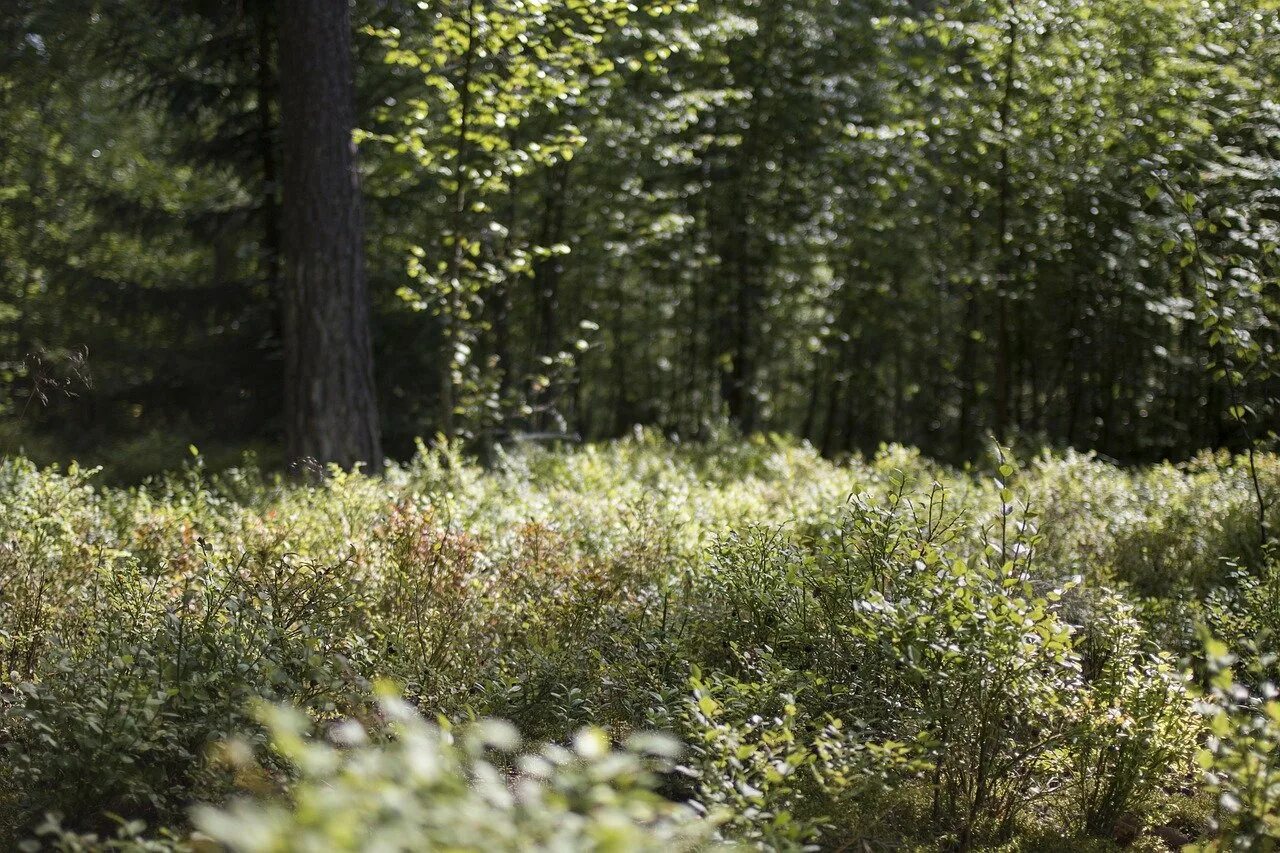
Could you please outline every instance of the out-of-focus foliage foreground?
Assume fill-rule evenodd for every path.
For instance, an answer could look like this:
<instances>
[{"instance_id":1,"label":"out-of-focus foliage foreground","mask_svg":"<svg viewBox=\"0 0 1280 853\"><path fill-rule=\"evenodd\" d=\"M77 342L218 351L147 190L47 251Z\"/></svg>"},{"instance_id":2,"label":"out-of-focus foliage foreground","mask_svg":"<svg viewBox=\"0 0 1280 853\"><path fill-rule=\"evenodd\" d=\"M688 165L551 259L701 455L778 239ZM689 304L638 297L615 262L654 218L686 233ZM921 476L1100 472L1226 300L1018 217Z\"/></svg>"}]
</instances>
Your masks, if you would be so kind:
<instances>
[{"instance_id":1,"label":"out-of-focus foliage foreground","mask_svg":"<svg viewBox=\"0 0 1280 853\"><path fill-rule=\"evenodd\" d=\"M355 4L357 115L379 387L387 452L408 459L414 437L442 432L488 446L520 433L617 437L638 423L692 439L729 422L744 432L777 431L805 437L829 456L895 440L959 462L981 449L984 437L1097 451L1125 462L1188 458L1203 447L1244 447L1239 413L1262 435L1271 424L1275 350L1280 21L1275 0L756 0L557 2L546 0L361 0ZM180 463L191 440L215 457L257 444L267 463L280 443L280 159L276 35L288 25L274 0L147 2L143 0L8 0L0 23L0 367L4 375L5 445L39 459L111 461L109 474L124 481Z\"/></svg>"},{"instance_id":2,"label":"out-of-focus foliage foreground","mask_svg":"<svg viewBox=\"0 0 1280 853\"><path fill-rule=\"evenodd\" d=\"M1276 702L1280 567L1260 549L1250 470L1224 454L1130 471L1076 453L1017 461L1000 456L963 473L895 446L839 466L788 440L684 447L645 435L573 452L501 454L487 471L444 449L426 450L380 479L338 473L322 484L290 484L247 467L215 476L199 460L141 489L95 486L93 472L6 461L0 478L0 846L75 851L192 851L794 849L1161 850L1192 843L1206 850L1273 850L1278 836L1280 709ZM1263 454L1255 460L1275 527L1280 461Z\"/></svg>"}]
</instances>

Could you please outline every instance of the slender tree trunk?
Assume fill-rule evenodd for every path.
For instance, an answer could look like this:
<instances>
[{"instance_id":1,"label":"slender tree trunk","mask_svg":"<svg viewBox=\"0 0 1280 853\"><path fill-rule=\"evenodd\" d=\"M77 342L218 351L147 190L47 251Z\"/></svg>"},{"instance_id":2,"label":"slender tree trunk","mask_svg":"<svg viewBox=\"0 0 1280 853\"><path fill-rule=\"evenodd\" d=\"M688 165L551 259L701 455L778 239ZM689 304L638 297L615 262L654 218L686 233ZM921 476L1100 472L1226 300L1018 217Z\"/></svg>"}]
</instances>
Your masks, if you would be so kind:
<instances>
[{"instance_id":1,"label":"slender tree trunk","mask_svg":"<svg viewBox=\"0 0 1280 853\"><path fill-rule=\"evenodd\" d=\"M979 291L973 271L978 252L976 237L972 225L968 230L968 249L969 263L966 272L966 279L960 292L963 308L958 368L959 394L955 455L957 460L968 460L976 443L974 417L977 406L977 384L976 373L977 349L975 337L979 320Z\"/></svg>"},{"instance_id":2,"label":"slender tree trunk","mask_svg":"<svg viewBox=\"0 0 1280 853\"><path fill-rule=\"evenodd\" d=\"M505 415L506 407L513 381L513 363L509 327L511 308L510 283L505 276L490 288L484 309L490 318L489 328L490 346L497 375L497 388L501 409ZM514 178L509 192L506 219L507 236L504 243L503 256L510 256L513 247L518 245L517 233L520 226L520 196ZM513 150L518 145L514 131L511 135L511 143Z\"/></svg>"},{"instance_id":3,"label":"slender tree trunk","mask_svg":"<svg viewBox=\"0 0 1280 853\"><path fill-rule=\"evenodd\" d=\"M819 353L815 355L813 367L809 373L808 396L800 429L800 437L812 443L816 443L814 434L818 417L819 403L824 389L830 386L830 360L826 353Z\"/></svg>"},{"instance_id":4,"label":"slender tree trunk","mask_svg":"<svg viewBox=\"0 0 1280 853\"><path fill-rule=\"evenodd\" d=\"M275 96L272 49L273 35L269 4L266 0L258 0L255 21L257 40L255 61L257 66L256 70L258 134L258 144L262 175L262 241L261 258L263 273L271 298L278 300L281 239L279 218L277 148L272 106Z\"/></svg>"},{"instance_id":5,"label":"slender tree trunk","mask_svg":"<svg viewBox=\"0 0 1280 853\"><path fill-rule=\"evenodd\" d=\"M281 225L283 257L282 294L285 367L285 411L287 454L291 463L309 459L349 467L361 462L376 470L382 462L363 251L363 222L353 140L353 74L348 0L283 0L278 30L283 194Z\"/></svg>"},{"instance_id":6,"label":"slender tree trunk","mask_svg":"<svg viewBox=\"0 0 1280 853\"><path fill-rule=\"evenodd\" d=\"M860 433L864 431L860 426L860 421L865 426L866 416L862 411L856 385L857 365L866 364L862 360L863 340L859 338L853 342L850 352L850 358L846 365L849 377L844 384L845 392L841 450L851 453L859 448Z\"/></svg>"},{"instance_id":7,"label":"slender tree trunk","mask_svg":"<svg viewBox=\"0 0 1280 853\"><path fill-rule=\"evenodd\" d=\"M534 265L533 279L537 319L537 357L554 358L559 348L559 316L563 262L559 254L539 259ZM570 161L561 161L547 171L539 244L548 249L564 240L565 235L567 196L569 187L570 173ZM559 403L559 389L553 384L546 385L536 396L536 421L538 429L545 431L561 429L563 417L557 410Z\"/></svg>"},{"instance_id":8,"label":"slender tree trunk","mask_svg":"<svg viewBox=\"0 0 1280 853\"><path fill-rule=\"evenodd\" d=\"M613 435L621 436L634 425L634 409L632 403L632 392L628 367L633 354L628 351L625 337L627 296L625 278L616 269L611 270L614 283L612 329L613 340L611 353L614 390L613 407L614 412Z\"/></svg>"},{"instance_id":9,"label":"slender tree trunk","mask_svg":"<svg viewBox=\"0 0 1280 853\"><path fill-rule=\"evenodd\" d=\"M462 271L466 250L463 233L467 218L470 145L473 97L473 77L476 57L475 34L475 4L468 1L465 5L466 46L460 76L455 84L460 96L458 107L460 117L457 131L449 230L450 250L441 314L442 352L439 371L440 417L440 433L449 441L456 436L458 360L458 345L460 338L459 318L462 307Z\"/></svg>"},{"instance_id":10,"label":"slender tree trunk","mask_svg":"<svg viewBox=\"0 0 1280 853\"><path fill-rule=\"evenodd\" d=\"M993 428L997 439L1004 442L1008 437L1011 400L1010 357L1010 334L1008 312L1009 289L1012 283L1013 257L1009 221L1012 187L1010 148L1011 144L1010 122L1018 56L1019 31L1016 6L1011 3L1008 27L1008 47L1005 60L1004 86L998 116L1001 139L997 221L998 261L996 281L996 341L995 390Z\"/></svg>"}]
</instances>

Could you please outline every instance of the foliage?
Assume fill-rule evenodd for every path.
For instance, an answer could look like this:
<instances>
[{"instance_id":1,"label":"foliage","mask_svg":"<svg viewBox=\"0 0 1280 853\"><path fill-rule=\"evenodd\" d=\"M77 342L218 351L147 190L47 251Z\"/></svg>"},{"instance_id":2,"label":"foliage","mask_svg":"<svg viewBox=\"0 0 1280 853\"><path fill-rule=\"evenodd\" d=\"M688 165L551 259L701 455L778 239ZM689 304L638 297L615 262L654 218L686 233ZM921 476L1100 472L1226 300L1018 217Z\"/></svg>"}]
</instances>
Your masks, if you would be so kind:
<instances>
[{"instance_id":1,"label":"foliage","mask_svg":"<svg viewBox=\"0 0 1280 853\"><path fill-rule=\"evenodd\" d=\"M332 714L351 692L347 655L359 654L360 637L352 631L342 636L353 581L347 566L321 567L284 556L246 555L234 564L195 566L185 577L173 578L123 558L113 558L93 571L59 618L58 640L32 678L13 685L22 701L6 711L8 738L3 746L11 785L39 801L14 804L28 821L48 810L80 815L103 811L134 814L169 821L181 816L189 789L218 787L204 772L204 752L210 744L250 727L247 702L258 696L288 700Z\"/></svg>"},{"instance_id":2,"label":"foliage","mask_svg":"<svg viewBox=\"0 0 1280 853\"><path fill-rule=\"evenodd\" d=\"M793 673L765 660L751 683L717 673L703 678L699 672L691 680L692 694L676 709L677 729L691 745L690 768L695 780L694 802L706 813L722 821L734 838L775 850L800 849L829 833L839 813L856 807L857 799L890 783L905 778L927 766L909 745L896 742L870 742L847 730L839 719L803 712L786 689L789 685L810 692L814 686L811 673Z\"/></svg>"},{"instance_id":3,"label":"foliage","mask_svg":"<svg viewBox=\"0 0 1280 853\"><path fill-rule=\"evenodd\" d=\"M1108 593L1093 607L1081 646L1087 661L1089 686L1081 711L1082 730L1072 738L1073 783L1078 789L1084 829L1096 836L1109 837L1123 816L1149 808L1161 785L1187 773L1201 732L1194 715L1187 679L1167 652L1152 653L1131 605Z\"/></svg>"},{"instance_id":4,"label":"foliage","mask_svg":"<svg viewBox=\"0 0 1280 853\"><path fill-rule=\"evenodd\" d=\"M676 756L676 744L655 736L633 738L625 751L611 751L604 731L586 728L574 736L572 747L551 746L519 756L519 737L509 725L487 722L457 734L425 722L409 705L385 695L378 704L386 731L368 732L352 721L330 731L329 742L304 737L308 719L289 709L267 709L266 718L274 746L300 774L290 788L287 801L237 801L224 809L202 808L195 813L196 826L232 851L415 849L506 850L700 850L711 826L697 822L693 811L651 793L654 776Z\"/></svg>"},{"instance_id":5,"label":"foliage","mask_svg":"<svg viewBox=\"0 0 1280 853\"><path fill-rule=\"evenodd\" d=\"M357 108L379 387L390 455L407 459L417 435L465 436L482 453L515 441L618 438L640 423L691 440L722 430L801 435L830 456L905 441L940 459L972 460L988 432L1005 442L1093 449L1127 463L1190 458L1203 448L1267 446L1280 380L1277 375L1276 87L1280 56L1274 0L1063 0L924 3L893 0L564 2L357 2ZM7 61L0 73L0 248L0 375L6 385L4 447L55 460L73 451L124 481L177 465L191 439L213 452L278 444L280 143L276 43L284 19L276 0L171 3L45 4L14 0L0 23Z\"/></svg>"},{"instance_id":6,"label":"foliage","mask_svg":"<svg viewBox=\"0 0 1280 853\"><path fill-rule=\"evenodd\" d=\"M279 456L283 403L311 392L278 384L294 272L282 226L307 222L278 178L298 158L280 134L279 55L297 26L277 0L9 2L0 26L0 846L70 850L357 849L367 846L464 848L1050 849L1196 844L1205 849L1275 849L1280 612L1280 403L1280 147L1280 8L1275 0L356 0L353 81L331 80L333 93L354 90L364 235L347 219L348 256L367 258L376 377L391 464L379 478Z\"/></svg>"},{"instance_id":7,"label":"foliage","mask_svg":"<svg viewBox=\"0 0 1280 853\"><path fill-rule=\"evenodd\" d=\"M1217 795L1216 837L1200 846L1205 850L1274 850L1280 842L1280 826L1277 822L1280 806L1280 775L1277 771L1275 757L1280 741L1280 710L1275 683L1255 669L1248 683L1237 682L1233 668L1234 656L1220 641L1210 640L1208 644L1209 663L1214 673L1209 694L1204 704L1212 734L1198 758L1210 790ZM1260 657L1257 666L1274 665L1274 651Z\"/></svg>"},{"instance_id":8,"label":"foliage","mask_svg":"<svg viewBox=\"0 0 1280 853\"><path fill-rule=\"evenodd\" d=\"M374 796L412 796L397 784L415 753L387 733L368 691L380 679L395 680L408 703L465 731L473 719L505 717L534 743L568 743L572 732L594 726L618 744L645 730L667 731L687 746L681 763L652 779L662 797L702 815L671 830L766 848L894 843L971 848L1091 834L1098 838L1195 809L1200 790L1238 798L1242 810L1219 817L1230 832L1249 833L1244 816L1271 808L1256 783L1266 749L1265 698L1254 704L1219 678L1208 701L1220 710L1203 782L1189 773L1189 759L1207 735L1190 708L1194 690L1176 661L1183 655L1203 674L1195 622L1208 621L1249 669L1249 696L1265 697L1275 649L1268 626L1274 570L1258 560L1246 459L1125 470L1078 454L957 473L899 447L836 465L785 439L688 447L643 434L629 441L566 452L501 453L486 471L448 445L430 449L378 479L334 471L325 481L293 484L250 468L211 475L200 459L142 488L95 485L96 471L39 469L23 459L0 467L0 520L9 534L0 555L0 651L6 667L0 699L0 815L8 844L35 837L67 849L154 849L200 843L186 818L197 801L224 810L246 786L257 806L243 806L283 834L356 819L337 810L298 812L297 785L319 796L329 782ZM250 709L264 701L298 708L322 736L359 720L376 746L334 749L267 733ZM439 760L462 768L515 766L411 719ZM573 758L537 796L556 800L588 770ZM614 779L622 813L646 801L629 770ZM339 777L306 774L312 748L339 761ZM515 806L481 826L520 826L542 819ZM596 831L553 803L553 831ZM459 790L461 776L436 779L465 810L479 803ZM1277 461L1263 453L1256 468L1272 489ZM434 834L435 822L396 829Z\"/></svg>"}]
</instances>

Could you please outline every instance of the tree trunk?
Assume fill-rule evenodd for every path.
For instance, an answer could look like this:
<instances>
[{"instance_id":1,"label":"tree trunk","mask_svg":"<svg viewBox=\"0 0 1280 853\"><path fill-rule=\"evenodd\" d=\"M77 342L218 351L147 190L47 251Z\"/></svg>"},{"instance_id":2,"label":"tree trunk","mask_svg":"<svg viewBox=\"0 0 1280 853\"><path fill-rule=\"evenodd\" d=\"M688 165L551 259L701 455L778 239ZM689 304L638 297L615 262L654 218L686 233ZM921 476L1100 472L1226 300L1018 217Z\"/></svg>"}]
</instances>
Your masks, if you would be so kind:
<instances>
[{"instance_id":1,"label":"tree trunk","mask_svg":"<svg viewBox=\"0 0 1280 853\"><path fill-rule=\"evenodd\" d=\"M539 259L533 266L533 280L537 319L537 356L555 359L560 341L559 316L563 262L559 254ZM548 249L562 242L565 236L566 210L570 176L570 161L561 161L547 171L539 245ZM541 431L563 431L563 415L558 411L560 391L553 383L541 389L535 396L535 425Z\"/></svg>"},{"instance_id":2,"label":"tree trunk","mask_svg":"<svg viewBox=\"0 0 1280 853\"><path fill-rule=\"evenodd\" d=\"M996 353L993 428L997 441L1004 442L1008 439L1011 401L1010 331L1008 313L1008 305L1013 275L1013 249L1009 223L1012 187L1010 147L1012 143L1010 127L1017 68L1019 44L1019 27L1016 9L1011 2L1008 30L1008 46L1005 59L1004 86L998 114L1000 137L997 224L997 246L998 256L996 282Z\"/></svg>"},{"instance_id":3,"label":"tree trunk","mask_svg":"<svg viewBox=\"0 0 1280 853\"><path fill-rule=\"evenodd\" d=\"M278 33L281 128L283 142L282 285L287 455L291 463L307 460L350 467L363 462L373 471L382 465L362 239L362 215L353 141L353 81L348 0L284 0Z\"/></svg>"},{"instance_id":4,"label":"tree trunk","mask_svg":"<svg viewBox=\"0 0 1280 853\"><path fill-rule=\"evenodd\" d=\"M271 298L278 301L281 242L278 203L278 177L275 121L272 115L272 105L276 98L272 59L273 26L268 1L259 0L255 21L257 41L256 46L256 109L258 120L258 144L261 173L262 234L261 259L263 274Z\"/></svg>"}]
</instances>

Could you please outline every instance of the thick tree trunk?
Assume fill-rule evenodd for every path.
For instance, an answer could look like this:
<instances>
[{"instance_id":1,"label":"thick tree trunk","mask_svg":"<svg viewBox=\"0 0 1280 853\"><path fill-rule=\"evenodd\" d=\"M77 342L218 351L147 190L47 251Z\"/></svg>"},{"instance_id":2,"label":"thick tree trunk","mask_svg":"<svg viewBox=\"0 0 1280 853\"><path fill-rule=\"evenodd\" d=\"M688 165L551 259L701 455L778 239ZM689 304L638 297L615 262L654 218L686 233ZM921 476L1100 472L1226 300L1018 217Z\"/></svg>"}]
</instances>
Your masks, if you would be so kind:
<instances>
[{"instance_id":1,"label":"thick tree trunk","mask_svg":"<svg viewBox=\"0 0 1280 853\"><path fill-rule=\"evenodd\" d=\"M284 259L282 286L287 454L291 463L309 459L349 467L360 462L379 469L381 456L362 238L362 212L352 137L353 113L351 30L347 0L283 0L278 30L283 176L282 239Z\"/></svg>"}]
</instances>

